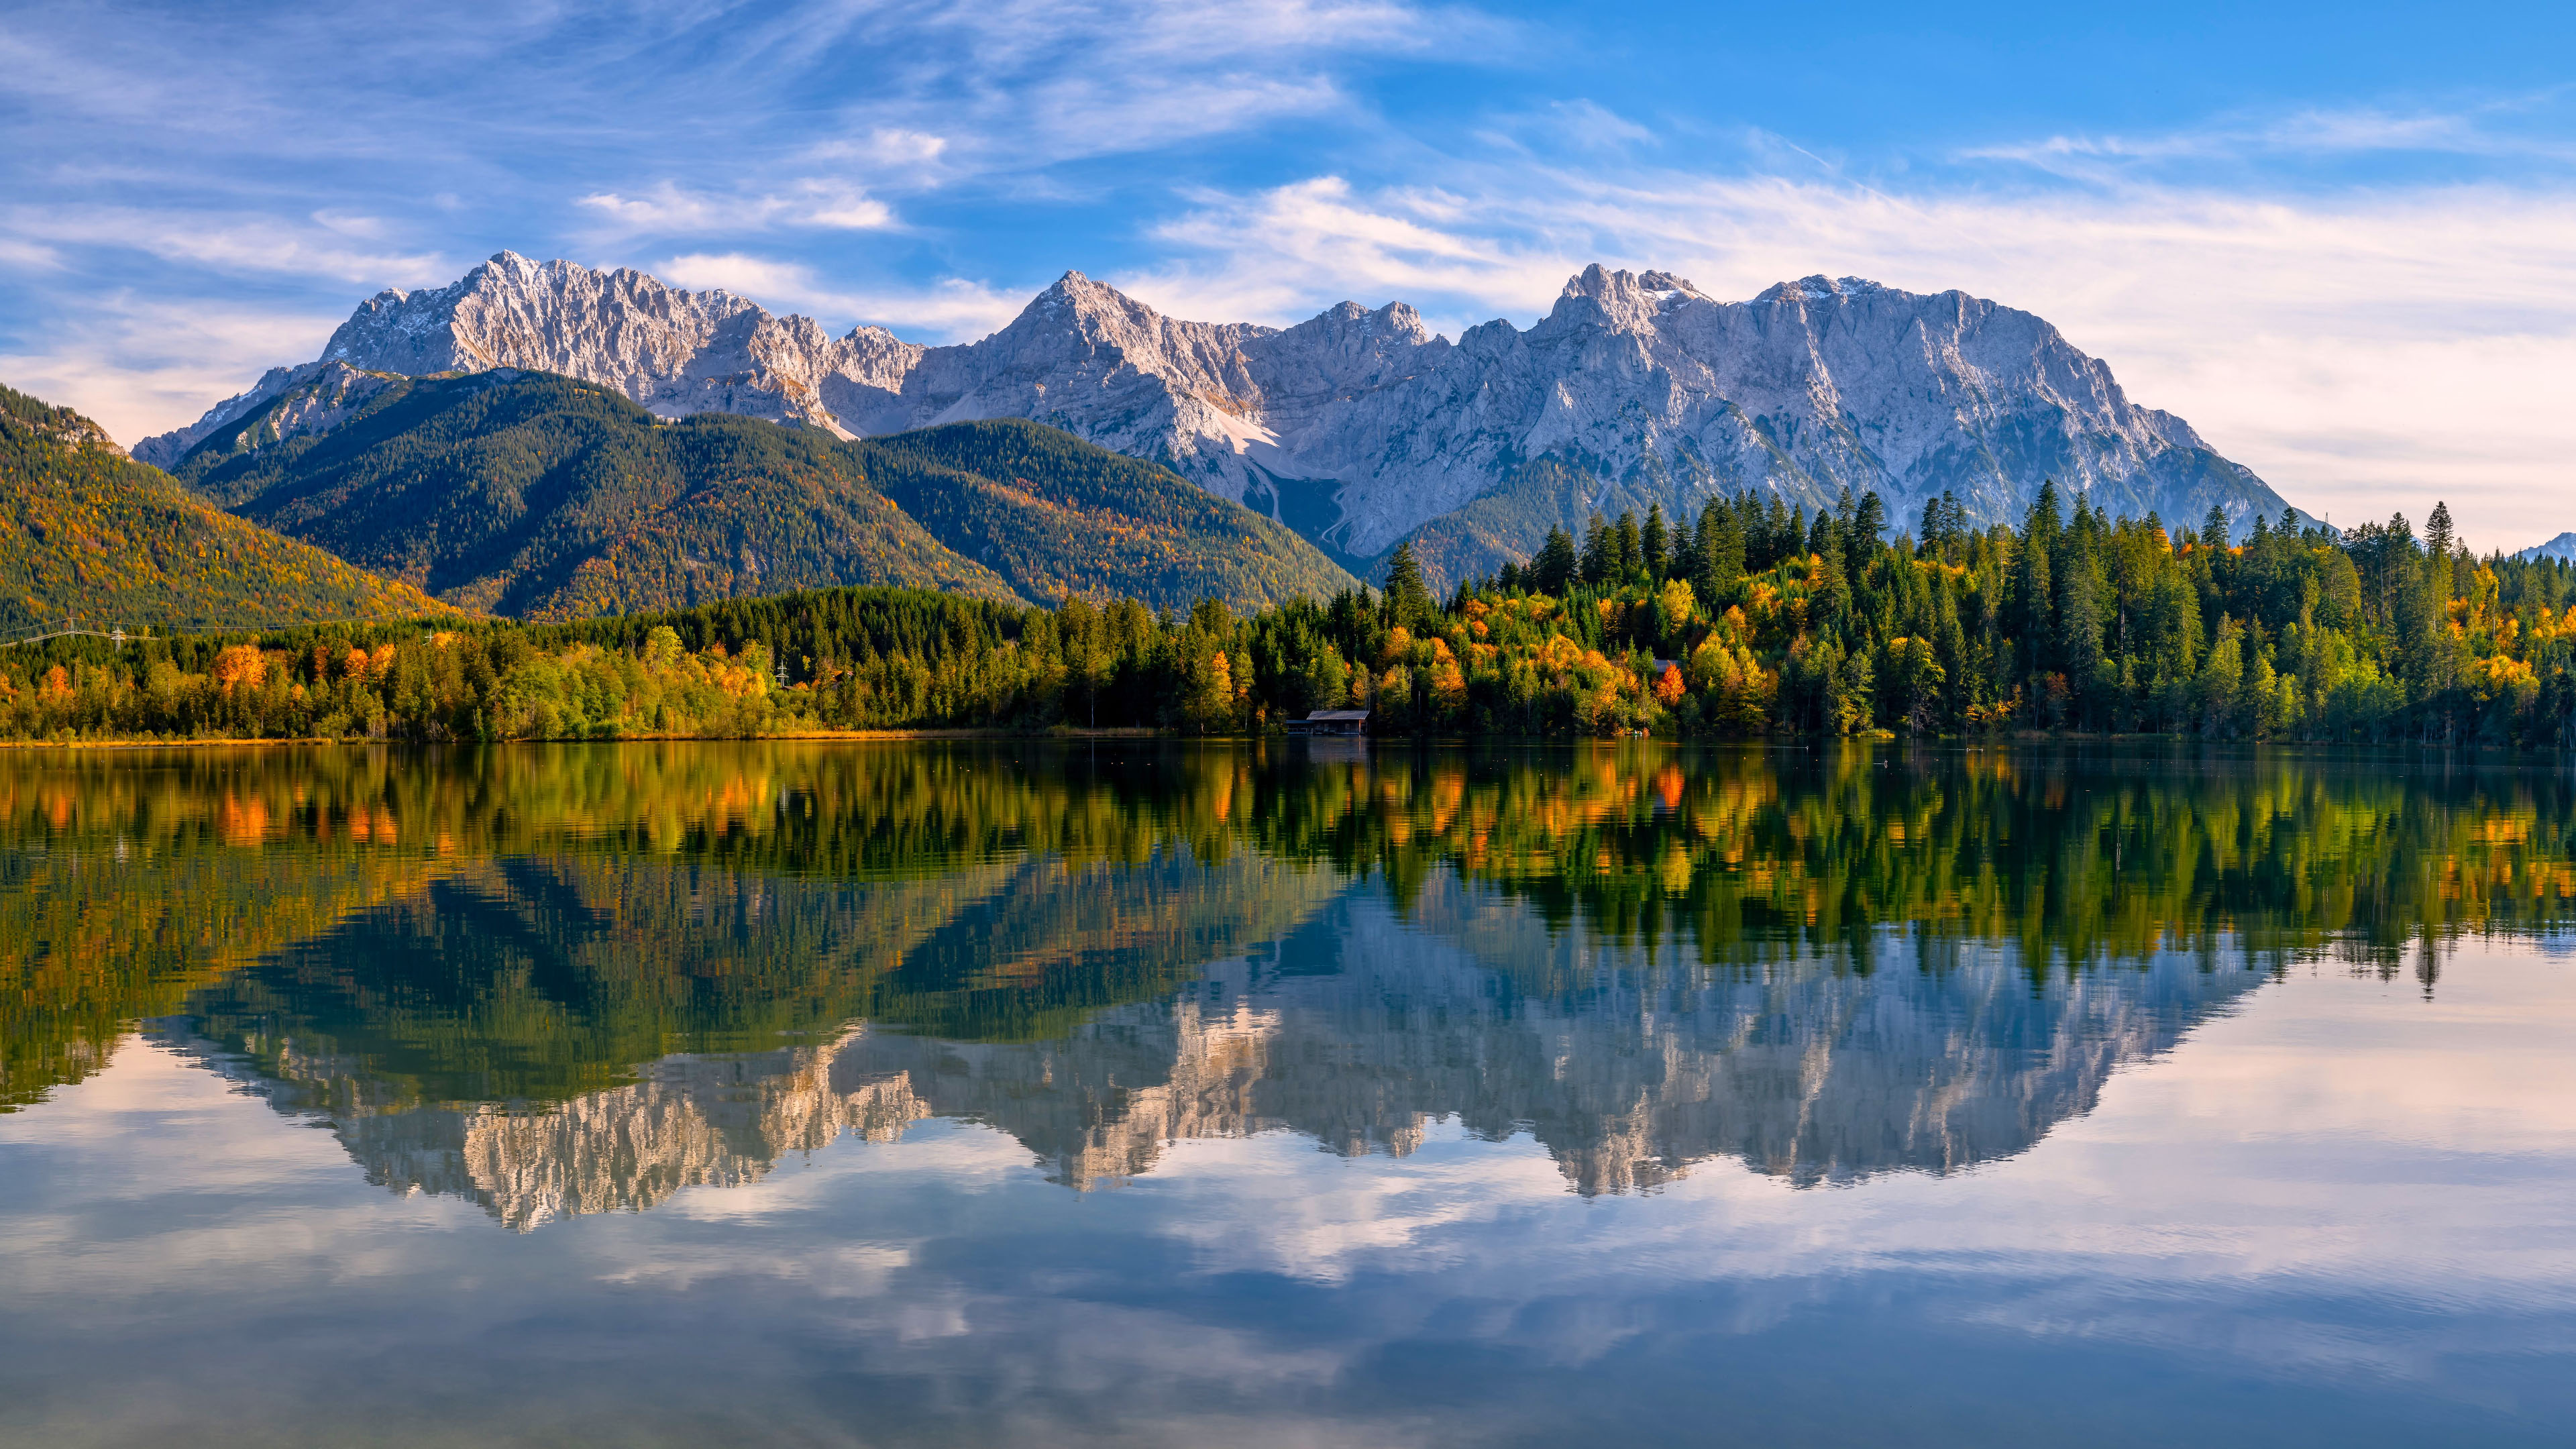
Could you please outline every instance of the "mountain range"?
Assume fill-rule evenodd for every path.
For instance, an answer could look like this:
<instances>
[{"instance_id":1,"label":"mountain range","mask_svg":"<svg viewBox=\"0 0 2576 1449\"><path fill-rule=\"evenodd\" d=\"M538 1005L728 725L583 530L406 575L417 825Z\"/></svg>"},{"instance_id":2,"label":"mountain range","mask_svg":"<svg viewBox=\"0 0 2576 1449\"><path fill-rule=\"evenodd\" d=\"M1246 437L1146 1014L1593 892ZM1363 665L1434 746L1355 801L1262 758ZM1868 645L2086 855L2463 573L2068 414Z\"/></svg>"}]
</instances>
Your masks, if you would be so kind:
<instances>
[{"instance_id":1,"label":"mountain range","mask_svg":"<svg viewBox=\"0 0 2576 1449\"><path fill-rule=\"evenodd\" d=\"M2238 518L2279 515L2287 505L2259 476L2219 455L2178 416L2132 404L2109 370L2036 315L1954 291L1919 295L1855 278L1806 277L1740 302L1717 301L1673 274L1588 268L1569 280L1548 315L1524 331L1501 319L1438 337L1410 305L1343 303L1292 327L1176 320L1077 272L1068 272L989 338L929 348L864 325L835 338L810 317L776 315L731 292L678 290L634 269L602 270L501 252L443 289L382 292L362 303L313 362L277 368L188 427L138 443L136 457L174 469L208 438L294 392L307 395L279 425L327 432L361 375L416 377L507 368L555 372L617 393L665 419L718 411L796 424L850 439L1002 417L1035 420L1113 451L1153 462L1296 531L1347 566L1365 571L1410 537L1436 585L1533 553L1551 527L1654 504L1690 516L1714 493L1755 487L1810 509L1874 489L1901 520L1946 490L1977 524L2017 518L2047 478L2116 514L2199 520L2216 504Z\"/></svg>"}]
</instances>

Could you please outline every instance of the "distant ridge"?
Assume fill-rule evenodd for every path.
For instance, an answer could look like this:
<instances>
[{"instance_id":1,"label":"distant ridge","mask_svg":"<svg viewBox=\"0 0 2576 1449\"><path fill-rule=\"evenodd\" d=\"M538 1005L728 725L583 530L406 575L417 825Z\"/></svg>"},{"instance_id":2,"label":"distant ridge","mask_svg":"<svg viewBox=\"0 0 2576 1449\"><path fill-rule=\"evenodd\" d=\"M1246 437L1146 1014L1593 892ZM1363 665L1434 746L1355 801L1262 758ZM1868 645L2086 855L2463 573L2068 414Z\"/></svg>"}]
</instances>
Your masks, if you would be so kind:
<instances>
[{"instance_id":1,"label":"distant ridge","mask_svg":"<svg viewBox=\"0 0 2576 1449\"><path fill-rule=\"evenodd\" d=\"M2576 563L2576 531L2564 532L2545 542L2522 550L2513 556L2519 559L2534 559L2545 558Z\"/></svg>"}]
</instances>

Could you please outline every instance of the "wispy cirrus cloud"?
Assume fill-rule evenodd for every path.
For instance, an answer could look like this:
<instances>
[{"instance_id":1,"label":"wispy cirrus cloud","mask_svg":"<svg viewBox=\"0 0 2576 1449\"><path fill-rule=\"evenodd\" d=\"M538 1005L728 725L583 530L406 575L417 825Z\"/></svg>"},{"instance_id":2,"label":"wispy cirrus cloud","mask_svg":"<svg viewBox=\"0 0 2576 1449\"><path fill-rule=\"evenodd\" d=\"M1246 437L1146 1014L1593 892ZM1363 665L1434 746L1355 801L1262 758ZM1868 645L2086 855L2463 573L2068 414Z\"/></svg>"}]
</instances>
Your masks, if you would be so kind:
<instances>
[{"instance_id":1,"label":"wispy cirrus cloud","mask_svg":"<svg viewBox=\"0 0 2576 1449\"><path fill-rule=\"evenodd\" d=\"M720 289L748 297L776 311L802 311L836 328L855 322L929 334L941 340L965 340L985 335L1011 320L1029 299L962 278L943 278L927 287L871 290L842 288L822 279L807 265L739 253L683 253L652 264L652 274L673 285L697 290Z\"/></svg>"},{"instance_id":2,"label":"wispy cirrus cloud","mask_svg":"<svg viewBox=\"0 0 2576 1449\"><path fill-rule=\"evenodd\" d=\"M383 240L386 228L376 219L326 213L293 218L229 211L198 212L182 208L75 206L20 206L0 212L0 243L53 253L127 250L220 272L322 276L346 283L418 285L452 277L452 264L437 251L408 251L355 244Z\"/></svg>"},{"instance_id":3,"label":"wispy cirrus cloud","mask_svg":"<svg viewBox=\"0 0 2576 1449\"><path fill-rule=\"evenodd\" d=\"M578 204L607 218L612 230L624 234L663 235L756 232L780 225L839 230L880 230L897 224L892 208L862 191L835 183L809 179L794 184L781 193L730 195L685 191L667 180L633 197L605 191L578 198Z\"/></svg>"},{"instance_id":4,"label":"wispy cirrus cloud","mask_svg":"<svg viewBox=\"0 0 2576 1449\"><path fill-rule=\"evenodd\" d=\"M1025 173L1072 160L1158 150L1361 107L1345 78L1352 69L1382 59L1433 56L1458 64L1497 60L1528 49L1527 28L1471 7L1370 0L997 0L993 3L849 7L832 16L780 17L755 53L806 66L854 49L889 59L870 94L837 105L835 143L882 153L889 138L936 137L940 180L952 183L966 175Z\"/></svg>"},{"instance_id":5,"label":"wispy cirrus cloud","mask_svg":"<svg viewBox=\"0 0 2576 1449\"><path fill-rule=\"evenodd\" d=\"M2146 167L2211 162L2256 164L2383 155L2503 159L2560 164L2576 162L2576 146L2555 135L2518 129L2511 124L2527 107L2519 102L2501 101L2460 109L2306 108L2273 114L2218 117L2203 125L2139 134L2105 133L2052 134L2038 139L1964 148L1954 153L1956 161L2015 163L2081 180L2112 180Z\"/></svg>"}]
</instances>

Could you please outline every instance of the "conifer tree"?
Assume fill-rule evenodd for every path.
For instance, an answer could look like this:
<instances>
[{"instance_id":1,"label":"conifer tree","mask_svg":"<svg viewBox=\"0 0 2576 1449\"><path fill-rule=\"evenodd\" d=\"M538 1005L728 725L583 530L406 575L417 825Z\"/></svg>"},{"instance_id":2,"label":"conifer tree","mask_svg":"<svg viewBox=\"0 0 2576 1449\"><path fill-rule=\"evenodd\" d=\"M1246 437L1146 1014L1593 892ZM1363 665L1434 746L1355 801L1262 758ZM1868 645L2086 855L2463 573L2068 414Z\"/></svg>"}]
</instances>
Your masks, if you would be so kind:
<instances>
[{"instance_id":1,"label":"conifer tree","mask_svg":"<svg viewBox=\"0 0 2576 1449\"><path fill-rule=\"evenodd\" d=\"M1591 519L1583 547L1581 571L1584 582L1597 586L1607 581L1618 567L1618 547L1615 532L1599 513L1595 513Z\"/></svg>"},{"instance_id":2,"label":"conifer tree","mask_svg":"<svg viewBox=\"0 0 2576 1449\"><path fill-rule=\"evenodd\" d=\"M1552 527L1540 553L1533 559L1529 573L1529 587L1539 593L1551 596L1562 596L1580 568L1576 547L1570 534L1561 527Z\"/></svg>"},{"instance_id":3,"label":"conifer tree","mask_svg":"<svg viewBox=\"0 0 2576 1449\"><path fill-rule=\"evenodd\" d=\"M1862 550L1874 549L1879 543L1886 527L1886 509L1883 501L1874 489L1864 494L1856 508L1849 541L1852 547Z\"/></svg>"},{"instance_id":4,"label":"conifer tree","mask_svg":"<svg viewBox=\"0 0 2576 1449\"><path fill-rule=\"evenodd\" d=\"M1408 540L1399 543L1389 562L1383 609L1388 626L1417 629L1437 608Z\"/></svg>"}]
</instances>

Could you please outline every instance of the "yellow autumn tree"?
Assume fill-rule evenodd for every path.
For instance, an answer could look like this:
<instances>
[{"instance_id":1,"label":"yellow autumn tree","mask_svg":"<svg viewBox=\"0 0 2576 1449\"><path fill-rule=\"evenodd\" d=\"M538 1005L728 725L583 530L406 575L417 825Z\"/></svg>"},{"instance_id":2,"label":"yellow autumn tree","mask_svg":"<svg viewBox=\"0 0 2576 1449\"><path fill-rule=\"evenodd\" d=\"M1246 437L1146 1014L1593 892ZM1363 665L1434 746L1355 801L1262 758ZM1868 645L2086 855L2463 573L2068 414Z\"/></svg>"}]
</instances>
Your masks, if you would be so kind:
<instances>
[{"instance_id":1,"label":"yellow autumn tree","mask_svg":"<svg viewBox=\"0 0 2576 1449\"><path fill-rule=\"evenodd\" d=\"M228 695L238 690L256 690L266 681L267 659L256 645L238 644L225 647L218 653L213 673L219 686Z\"/></svg>"}]
</instances>

